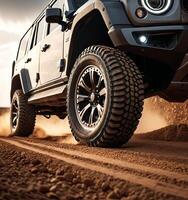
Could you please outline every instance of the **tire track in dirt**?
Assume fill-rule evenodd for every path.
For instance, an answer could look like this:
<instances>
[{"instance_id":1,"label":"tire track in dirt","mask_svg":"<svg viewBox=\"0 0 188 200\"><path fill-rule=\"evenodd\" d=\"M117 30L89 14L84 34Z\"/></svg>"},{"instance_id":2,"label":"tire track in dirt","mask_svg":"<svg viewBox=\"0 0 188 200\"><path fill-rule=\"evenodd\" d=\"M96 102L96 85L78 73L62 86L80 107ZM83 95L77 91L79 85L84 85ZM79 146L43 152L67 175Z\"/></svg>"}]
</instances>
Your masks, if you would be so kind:
<instances>
[{"instance_id":1,"label":"tire track in dirt","mask_svg":"<svg viewBox=\"0 0 188 200\"><path fill-rule=\"evenodd\" d=\"M127 149L127 151L139 151L137 150L147 153L145 152L149 152L153 154L159 154L163 156L164 157L168 157L168 158L188 161L188 143L186 142L172 142L160 141L144 139L140 139L135 136L134 139L135 140L131 140L128 145L133 147L135 148Z\"/></svg>"},{"instance_id":2,"label":"tire track in dirt","mask_svg":"<svg viewBox=\"0 0 188 200\"><path fill-rule=\"evenodd\" d=\"M151 173L156 174L160 176L165 176L171 179L176 179L187 182L188 184L188 175L185 175L174 172L169 172L169 171L151 167L141 165L124 161L119 160L111 158L107 158L96 155L89 153L84 153L80 151L70 150L62 147L62 148L48 146L43 144L25 141L18 141L21 142L24 144L33 145L40 148L44 148L53 151L55 151L75 157L73 156L75 156L82 159L87 159L102 163L104 163L118 166L124 168L132 169L134 170L138 170L146 173L150 172Z\"/></svg>"},{"instance_id":3,"label":"tire track in dirt","mask_svg":"<svg viewBox=\"0 0 188 200\"><path fill-rule=\"evenodd\" d=\"M157 180L155 180L140 176L128 173L118 168L109 168L103 165L101 165L101 160L99 161L93 160L96 162L92 164L88 161L92 160L92 158L85 158L85 160L81 159L82 155L78 156L79 155L75 156L75 152L71 152L69 151L65 157L65 153L58 150L59 151L54 151L53 146L51 150L50 148L52 147L46 147L39 145L38 146L34 143L30 142L16 141L9 139L0 139L2 141L21 148L25 149L47 156L60 160L61 160L70 164L78 166L87 169L111 176L115 178L127 181L133 183L137 185L141 185L144 187L154 190L154 191L163 193L182 198L187 199L188 193L187 189ZM187 180L187 177L183 177L179 174L175 173L177 174L170 174L170 176L176 175L178 179L179 178L183 180ZM160 171L160 173L164 173L164 171ZM112 160L105 160L108 161L112 162ZM122 166L126 163L121 163ZM138 167L135 164L134 168ZM140 171L140 167L139 165L139 169ZM97 159L96 156L95 159Z\"/></svg>"},{"instance_id":4,"label":"tire track in dirt","mask_svg":"<svg viewBox=\"0 0 188 200\"><path fill-rule=\"evenodd\" d=\"M60 139L56 138L51 139L49 138L41 141L40 139L34 138L29 138L25 139L19 137L16 139L27 141L46 144L46 145L54 147L64 148L72 150L80 151L84 153L89 153L93 155L97 155L101 157L109 158L113 158L113 159L122 161L123 160L130 163L133 163L154 168L157 168L185 175L188 175L188 157L183 156L183 158L181 157L183 152L187 150L187 143L170 143L166 142L162 144L152 145L155 143L152 141L147 141L146 145L140 139L138 144L134 137L127 145L122 147L123 148L112 149L96 148L88 147L84 145L76 144L78 145L66 143L66 137L64 143L64 139ZM179 149L180 144L182 148ZM174 152L172 156L171 152Z\"/></svg>"}]
</instances>

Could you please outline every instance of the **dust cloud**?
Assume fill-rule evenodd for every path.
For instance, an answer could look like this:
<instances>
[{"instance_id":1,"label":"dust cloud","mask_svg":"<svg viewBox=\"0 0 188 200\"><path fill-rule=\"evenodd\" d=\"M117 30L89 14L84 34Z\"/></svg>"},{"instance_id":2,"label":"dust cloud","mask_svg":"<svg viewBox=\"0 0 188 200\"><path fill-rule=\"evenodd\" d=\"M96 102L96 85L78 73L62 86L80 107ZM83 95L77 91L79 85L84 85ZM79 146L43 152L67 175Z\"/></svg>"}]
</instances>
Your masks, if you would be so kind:
<instances>
[{"instance_id":1,"label":"dust cloud","mask_svg":"<svg viewBox=\"0 0 188 200\"><path fill-rule=\"evenodd\" d=\"M0 137L8 137L10 134L10 127L9 120L10 122L9 117L10 117L9 112L2 112L4 113L0 113Z\"/></svg>"},{"instance_id":2,"label":"dust cloud","mask_svg":"<svg viewBox=\"0 0 188 200\"><path fill-rule=\"evenodd\" d=\"M55 116L53 116L49 119L44 118L46 117L38 116L37 119L37 125L36 127L33 135L38 138L44 139L47 138L59 138L55 140L60 143L73 144L77 144L76 140L74 138L71 133L71 131L69 127L68 119L67 118L63 120L62 120Z\"/></svg>"},{"instance_id":3,"label":"dust cloud","mask_svg":"<svg viewBox=\"0 0 188 200\"><path fill-rule=\"evenodd\" d=\"M46 138L60 136L59 141L60 139L63 143L63 139L66 143L75 143L75 141L73 137L72 137L67 118L64 120L60 120L58 117L54 116L53 116L49 119L44 118L46 117L41 116L37 116L36 125L33 135L33 136L41 139L45 139ZM0 137L8 137L10 134L10 116L9 109L6 109L0 108Z\"/></svg>"},{"instance_id":4,"label":"dust cloud","mask_svg":"<svg viewBox=\"0 0 188 200\"><path fill-rule=\"evenodd\" d=\"M67 119L63 120L60 120L58 117L54 116L53 116L49 119L44 118L46 117L41 116L37 116L36 125L36 134L38 131L38 137L53 136L61 136L66 135L71 132L69 126L68 121ZM41 133L40 131L41 129Z\"/></svg>"},{"instance_id":5,"label":"dust cloud","mask_svg":"<svg viewBox=\"0 0 188 200\"><path fill-rule=\"evenodd\" d=\"M138 127L136 131L136 133L144 133L153 131L168 126L168 124L165 118L161 113L160 109L156 109L153 105L153 103L151 99L146 99L144 103L144 107L143 114Z\"/></svg>"},{"instance_id":6,"label":"dust cloud","mask_svg":"<svg viewBox=\"0 0 188 200\"><path fill-rule=\"evenodd\" d=\"M164 131L163 127L166 127L165 132L167 128L172 132L179 127L188 130L188 117L187 113L188 107L188 102L181 104L170 103L158 97L151 97L153 98L146 99L144 107L143 115L140 121L140 123L136 131L137 134L142 133L150 133L156 130L162 129L162 133ZM32 136L43 139L53 139L59 142L64 143L73 144L77 144L71 133L68 122L67 118L61 121L57 116L52 116L50 120L42 116L37 116L36 127ZM9 116L9 110L0 108L0 135L5 137L10 135Z\"/></svg>"}]
</instances>

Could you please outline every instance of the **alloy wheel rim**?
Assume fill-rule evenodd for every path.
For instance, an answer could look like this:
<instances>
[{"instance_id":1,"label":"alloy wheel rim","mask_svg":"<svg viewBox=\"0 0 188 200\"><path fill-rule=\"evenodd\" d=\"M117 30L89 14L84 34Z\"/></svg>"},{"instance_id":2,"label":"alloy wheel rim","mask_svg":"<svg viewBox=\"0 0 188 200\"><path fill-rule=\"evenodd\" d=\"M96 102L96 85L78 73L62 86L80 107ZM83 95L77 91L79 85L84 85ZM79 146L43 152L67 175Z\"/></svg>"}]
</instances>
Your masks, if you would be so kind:
<instances>
[{"instance_id":1,"label":"alloy wheel rim","mask_svg":"<svg viewBox=\"0 0 188 200\"><path fill-rule=\"evenodd\" d=\"M82 71L78 79L76 89L76 102L75 100L76 105L75 105L77 117L81 125L88 129L94 129L99 125L102 118L104 114L104 112L106 105L107 91L106 86L106 82L104 78L104 76L101 70L97 67L93 65L90 65Z\"/></svg>"},{"instance_id":2,"label":"alloy wheel rim","mask_svg":"<svg viewBox=\"0 0 188 200\"><path fill-rule=\"evenodd\" d=\"M19 108L17 100L15 99L12 104L12 125L13 129L15 129L18 123L19 113Z\"/></svg>"}]
</instances>

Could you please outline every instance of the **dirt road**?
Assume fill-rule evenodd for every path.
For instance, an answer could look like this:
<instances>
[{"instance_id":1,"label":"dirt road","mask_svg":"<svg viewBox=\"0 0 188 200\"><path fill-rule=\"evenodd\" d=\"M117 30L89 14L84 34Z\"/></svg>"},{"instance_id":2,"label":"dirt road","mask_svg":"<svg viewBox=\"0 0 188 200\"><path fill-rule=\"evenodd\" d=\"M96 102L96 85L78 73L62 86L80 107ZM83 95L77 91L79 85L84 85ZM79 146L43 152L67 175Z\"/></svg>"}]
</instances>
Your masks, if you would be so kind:
<instances>
[{"instance_id":1,"label":"dirt road","mask_svg":"<svg viewBox=\"0 0 188 200\"><path fill-rule=\"evenodd\" d=\"M18 138L0 138L0 199L70 199L123 199L121 200L132 199L188 199L188 142L166 142L142 139L134 137L127 146L117 149L111 149L91 148L81 145L67 144L56 141L35 139L35 138L26 139Z\"/></svg>"}]
</instances>

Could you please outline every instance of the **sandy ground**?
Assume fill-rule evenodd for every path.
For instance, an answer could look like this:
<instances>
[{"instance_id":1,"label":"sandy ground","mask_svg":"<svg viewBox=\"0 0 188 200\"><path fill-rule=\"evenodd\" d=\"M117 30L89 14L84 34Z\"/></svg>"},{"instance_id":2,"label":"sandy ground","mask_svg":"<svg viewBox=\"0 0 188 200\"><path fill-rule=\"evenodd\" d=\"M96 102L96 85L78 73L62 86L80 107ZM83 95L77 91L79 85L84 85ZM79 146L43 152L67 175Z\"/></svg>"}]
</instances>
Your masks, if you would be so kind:
<instances>
[{"instance_id":1,"label":"sandy ground","mask_svg":"<svg viewBox=\"0 0 188 200\"><path fill-rule=\"evenodd\" d=\"M81 145L59 143L59 140L51 140L47 139L43 140L34 138L26 139L18 138L0 138L0 199L89 199L120 199L124 200L129 199L186 199L188 196L188 143L166 142L161 143L143 139L133 138L128 145L118 149L111 149L91 148Z\"/></svg>"},{"instance_id":2,"label":"sandy ground","mask_svg":"<svg viewBox=\"0 0 188 200\"><path fill-rule=\"evenodd\" d=\"M99 200L107 199L136 200L169 199L174 200L188 199L188 132L187 103L181 104L170 104L158 97L154 97L145 102L144 115L134 137L129 142L121 148L113 149L92 148L78 144L70 134L67 121L63 122L53 117L50 122L39 116L37 120L38 124L33 135L29 138L10 137L6 137L9 133L9 115L7 110L0 110L0 200L9 199L27 200L34 199L38 200L49 199L66 200L83 199L90 200L94 199Z\"/></svg>"}]
</instances>

